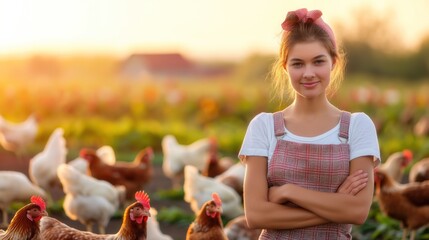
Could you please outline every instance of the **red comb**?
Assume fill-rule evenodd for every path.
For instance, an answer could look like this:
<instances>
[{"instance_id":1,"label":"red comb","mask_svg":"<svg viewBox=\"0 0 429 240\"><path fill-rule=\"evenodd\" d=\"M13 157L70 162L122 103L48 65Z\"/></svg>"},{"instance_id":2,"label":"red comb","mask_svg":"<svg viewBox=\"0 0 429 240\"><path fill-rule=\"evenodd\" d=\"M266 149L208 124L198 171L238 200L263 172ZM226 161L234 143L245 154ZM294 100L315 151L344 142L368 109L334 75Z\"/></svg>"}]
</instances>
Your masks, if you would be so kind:
<instances>
[{"instance_id":1,"label":"red comb","mask_svg":"<svg viewBox=\"0 0 429 240\"><path fill-rule=\"evenodd\" d=\"M79 157L80 155L81 157L85 155L87 153L87 149L81 149L79 153Z\"/></svg>"},{"instance_id":2,"label":"red comb","mask_svg":"<svg viewBox=\"0 0 429 240\"><path fill-rule=\"evenodd\" d=\"M30 200L32 204L33 203L37 205L41 208L42 211L45 211L46 209L46 205L43 199L39 196L31 196Z\"/></svg>"},{"instance_id":3,"label":"red comb","mask_svg":"<svg viewBox=\"0 0 429 240\"><path fill-rule=\"evenodd\" d=\"M405 150L404 149L402 153L403 155L406 159L411 160L413 158L413 154L410 150L406 149Z\"/></svg>"},{"instance_id":4,"label":"red comb","mask_svg":"<svg viewBox=\"0 0 429 240\"><path fill-rule=\"evenodd\" d=\"M86 155L87 154L95 154L95 150L94 150L90 148L84 148L80 150L79 155L82 156Z\"/></svg>"},{"instance_id":5,"label":"red comb","mask_svg":"<svg viewBox=\"0 0 429 240\"><path fill-rule=\"evenodd\" d=\"M135 193L135 199L142 204L145 209L150 209L150 199L148 195L148 194L143 191L139 191Z\"/></svg>"},{"instance_id":6,"label":"red comb","mask_svg":"<svg viewBox=\"0 0 429 240\"><path fill-rule=\"evenodd\" d=\"M216 193L212 193L212 199L218 207L222 206L222 201L218 194Z\"/></svg>"}]
</instances>

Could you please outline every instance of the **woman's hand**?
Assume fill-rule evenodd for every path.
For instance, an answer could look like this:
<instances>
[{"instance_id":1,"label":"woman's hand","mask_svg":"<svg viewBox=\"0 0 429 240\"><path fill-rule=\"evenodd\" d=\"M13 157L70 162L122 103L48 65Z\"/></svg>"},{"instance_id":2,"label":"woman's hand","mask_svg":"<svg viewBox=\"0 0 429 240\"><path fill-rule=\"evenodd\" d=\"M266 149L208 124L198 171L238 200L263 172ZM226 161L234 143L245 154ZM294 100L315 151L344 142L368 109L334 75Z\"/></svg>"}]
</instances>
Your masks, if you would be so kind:
<instances>
[{"instance_id":1,"label":"woman's hand","mask_svg":"<svg viewBox=\"0 0 429 240\"><path fill-rule=\"evenodd\" d=\"M347 177L337 190L337 193L349 194L354 196L355 195L365 188L368 182L368 173L367 173L362 170L357 170Z\"/></svg>"}]
</instances>

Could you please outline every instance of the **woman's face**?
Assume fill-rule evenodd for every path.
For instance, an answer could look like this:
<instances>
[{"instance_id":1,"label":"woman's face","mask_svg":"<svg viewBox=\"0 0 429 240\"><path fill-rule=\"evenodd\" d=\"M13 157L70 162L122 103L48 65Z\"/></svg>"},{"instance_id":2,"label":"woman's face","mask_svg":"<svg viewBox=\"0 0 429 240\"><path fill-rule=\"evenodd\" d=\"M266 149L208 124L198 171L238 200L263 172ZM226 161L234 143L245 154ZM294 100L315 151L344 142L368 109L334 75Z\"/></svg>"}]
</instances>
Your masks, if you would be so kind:
<instances>
[{"instance_id":1,"label":"woman's face","mask_svg":"<svg viewBox=\"0 0 429 240\"><path fill-rule=\"evenodd\" d=\"M321 42L317 41L312 41L310 42L304 42L293 45L288 54L286 65L286 70L292 85L298 97L309 98L314 98L325 95L325 91L330 82L330 75L333 65L333 61L327 50Z\"/></svg>"}]
</instances>

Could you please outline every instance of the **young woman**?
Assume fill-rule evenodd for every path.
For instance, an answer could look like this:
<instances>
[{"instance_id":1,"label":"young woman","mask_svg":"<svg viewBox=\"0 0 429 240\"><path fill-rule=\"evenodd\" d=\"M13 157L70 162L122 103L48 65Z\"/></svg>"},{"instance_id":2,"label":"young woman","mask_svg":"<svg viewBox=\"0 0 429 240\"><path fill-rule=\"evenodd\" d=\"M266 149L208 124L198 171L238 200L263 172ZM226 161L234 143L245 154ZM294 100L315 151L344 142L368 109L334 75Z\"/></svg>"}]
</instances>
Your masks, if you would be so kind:
<instances>
[{"instance_id":1,"label":"young woman","mask_svg":"<svg viewBox=\"0 0 429 240\"><path fill-rule=\"evenodd\" d=\"M374 125L370 118L364 113L350 113L340 110L329 102L328 97L338 86L344 67L344 60L338 48L332 30L321 18L322 13L318 10L299 9L288 13L282 25L283 33L279 57L273 69L274 77L274 85L279 91L280 97L290 94L293 98L293 102L283 110L275 113L259 113L249 124L239 155L240 159L246 164L246 171L244 187L244 203L246 219L250 227L263 229L260 239L351 239L351 225L365 223L371 205L373 194L373 168L381 161L377 137Z\"/></svg>"}]
</instances>

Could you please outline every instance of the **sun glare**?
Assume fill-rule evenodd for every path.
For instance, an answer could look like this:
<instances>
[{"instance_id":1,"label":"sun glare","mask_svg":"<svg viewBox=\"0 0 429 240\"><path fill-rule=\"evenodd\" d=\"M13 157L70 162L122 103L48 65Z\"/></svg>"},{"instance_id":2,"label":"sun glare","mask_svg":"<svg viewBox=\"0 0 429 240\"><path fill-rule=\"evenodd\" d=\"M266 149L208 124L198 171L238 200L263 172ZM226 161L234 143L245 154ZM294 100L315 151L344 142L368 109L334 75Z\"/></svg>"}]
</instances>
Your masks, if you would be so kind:
<instances>
[{"instance_id":1,"label":"sun glare","mask_svg":"<svg viewBox=\"0 0 429 240\"><path fill-rule=\"evenodd\" d=\"M253 52L276 52L280 30L279 25L288 10L304 7L311 9L318 8L324 12L324 18L329 21L340 19L346 21L350 18L352 9L361 6L370 6L381 12L393 9L396 13L391 20L397 24L405 41L416 42L429 26L426 13L418 14L429 6L427 2L418 0L406 3L394 0L372 1L363 1L353 0L340 2L334 6L330 3L312 0L294 1L273 0L270 5L259 1L251 2L244 0L230 1L226 0L212 1L202 1L144 0L109 1L93 0L86 1L24 0L0 2L0 55L15 54L52 53L57 54L78 53L106 53L123 55L138 51L151 52L179 51L202 58L221 56L230 57L244 56Z\"/></svg>"}]
</instances>

